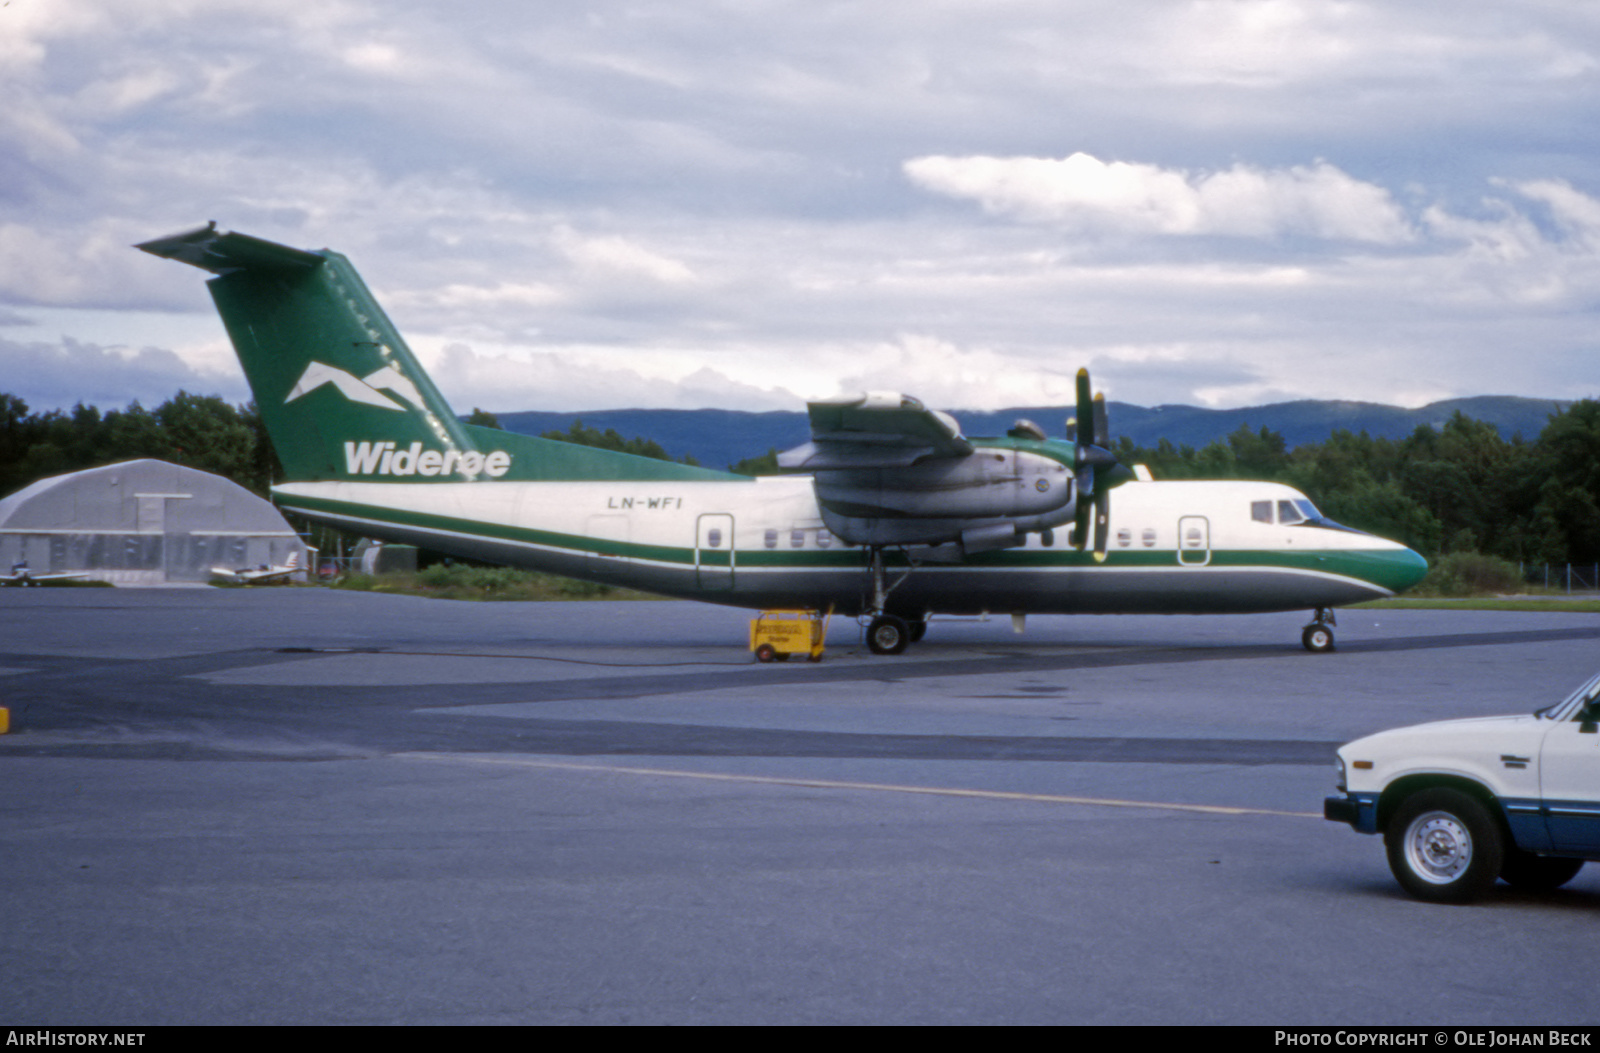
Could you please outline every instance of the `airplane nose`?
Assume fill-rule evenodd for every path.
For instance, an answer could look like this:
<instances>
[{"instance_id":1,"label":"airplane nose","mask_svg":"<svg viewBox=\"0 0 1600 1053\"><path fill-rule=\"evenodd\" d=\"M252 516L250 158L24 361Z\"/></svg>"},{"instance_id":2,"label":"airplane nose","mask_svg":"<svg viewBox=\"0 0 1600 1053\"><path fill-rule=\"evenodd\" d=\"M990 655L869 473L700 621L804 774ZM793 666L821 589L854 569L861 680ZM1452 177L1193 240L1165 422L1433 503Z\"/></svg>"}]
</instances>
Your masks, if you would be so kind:
<instances>
[{"instance_id":1,"label":"airplane nose","mask_svg":"<svg viewBox=\"0 0 1600 1053\"><path fill-rule=\"evenodd\" d=\"M1429 570L1428 560L1420 554L1408 548L1402 548L1395 563L1394 582L1388 585L1397 594L1423 581Z\"/></svg>"},{"instance_id":2,"label":"airplane nose","mask_svg":"<svg viewBox=\"0 0 1600 1053\"><path fill-rule=\"evenodd\" d=\"M1419 553L1398 543L1378 538L1376 547L1365 550L1350 566L1356 575L1377 588L1392 595L1400 593L1422 581L1429 571L1428 561Z\"/></svg>"}]
</instances>

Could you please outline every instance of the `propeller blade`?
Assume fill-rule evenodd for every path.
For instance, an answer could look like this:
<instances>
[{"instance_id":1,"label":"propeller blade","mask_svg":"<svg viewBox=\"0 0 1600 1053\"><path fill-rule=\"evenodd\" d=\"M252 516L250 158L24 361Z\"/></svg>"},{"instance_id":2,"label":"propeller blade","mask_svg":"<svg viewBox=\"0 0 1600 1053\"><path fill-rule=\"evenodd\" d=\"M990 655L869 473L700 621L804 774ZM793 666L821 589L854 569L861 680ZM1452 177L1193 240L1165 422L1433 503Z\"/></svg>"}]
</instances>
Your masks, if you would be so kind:
<instances>
[{"instance_id":1,"label":"propeller blade","mask_svg":"<svg viewBox=\"0 0 1600 1053\"><path fill-rule=\"evenodd\" d=\"M1072 545L1077 551L1081 552L1085 550L1089 537L1092 512L1092 502L1088 496L1080 491L1077 497L1077 501L1072 539Z\"/></svg>"},{"instance_id":2,"label":"propeller blade","mask_svg":"<svg viewBox=\"0 0 1600 1053\"><path fill-rule=\"evenodd\" d=\"M1075 446L1075 481L1076 485L1073 545L1079 551L1085 550L1089 543L1092 522L1094 555L1097 562L1105 560L1108 543L1110 510L1109 490L1133 478L1135 474L1118 462L1112 450L1107 408L1104 394L1093 394L1088 369L1079 369L1076 378L1077 416L1068 420L1068 438Z\"/></svg>"},{"instance_id":3,"label":"propeller blade","mask_svg":"<svg viewBox=\"0 0 1600 1053\"><path fill-rule=\"evenodd\" d=\"M1102 489L1094 498L1095 539L1094 544L1094 557L1097 562L1104 562L1106 557L1109 529L1109 489Z\"/></svg>"},{"instance_id":4,"label":"propeller blade","mask_svg":"<svg viewBox=\"0 0 1600 1053\"><path fill-rule=\"evenodd\" d=\"M1092 433L1094 417L1090 378L1087 368L1080 368L1076 377L1076 442L1093 444L1094 438Z\"/></svg>"}]
</instances>

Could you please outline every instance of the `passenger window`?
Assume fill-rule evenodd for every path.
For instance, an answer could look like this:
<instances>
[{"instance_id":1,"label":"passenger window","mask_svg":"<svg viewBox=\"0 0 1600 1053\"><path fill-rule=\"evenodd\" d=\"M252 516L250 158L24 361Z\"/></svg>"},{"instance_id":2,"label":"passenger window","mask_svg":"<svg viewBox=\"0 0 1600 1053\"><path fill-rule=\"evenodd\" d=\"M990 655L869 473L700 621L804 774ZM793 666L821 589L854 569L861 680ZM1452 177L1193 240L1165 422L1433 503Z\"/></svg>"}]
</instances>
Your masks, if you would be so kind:
<instances>
[{"instance_id":1,"label":"passenger window","mask_svg":"<svg viewBox=\"0 0 1600 1053\"><path fill-rule=\"evenodd\" d=\"M819 529L817 532L817 544L819 548L827 548L831 545L832 537L827 530Z\"/></svg>"},{"instance_id":2,"label":"passenger window","mask_svg":"<svg viewBox=\"0 0 1600 1053\"><path fill-rule=\"evenodd\" d=\"M1145 528L1142 532L1141 538L1143 546L1147 548L1153 548L1156 544L1157 538L1156 531L1152 528Z\"/></svg>"},{"instance_id":3,"label":"passenger window","mask_svg":"<svg viewBox=\"0 0 1600 1053\"><path fill-rule=\"evenodd\" d=\"M1273 522L1272 501L1256 501L1251 503L1251 513L1253 521L1271 524Z\"/></svg>"},{"instance_id":4,"label":"passenger window","mask_svg":"<svg viewBox=\"0 0 1600 1053\"><path fill-rule=\"evenodd\" d=\"M771 549L776 548L778 544L778 531L775 529L767 529L764 535L764 543L766 548Z\"/></svg>"},{"instance_id":5,"label":"passenger window","mask_svg":"<svg viewBox=\"0 0 1600 1053\"><path fill-rule=\"evenodd\" d=\"M1305 518L1295 506L1294 502L1287 500L1279 500L1278 505L1279 519L1282 524L1293 524L1301 522Z\"/></svg>"},{"instance_id":6,"label":"passenger window","mask_svg":"<svg viewBox=\"0 0 1600 1053\"><path fill-rule=\"evenodd\" d=\"M791 533L790 543L792 548L801 548L804 546L805 534L803 530L799 529L793 529Z\"/></svg>"},{"instance_id":7,"label":"passenger window","mask_svg":"<svg viewBox=\"0 0 1600 1053\"><path fill-rule=\"evenodd\" d=\"M1117 535L1117 543L1119 547L1125 548L1130 546L1132 542L1132 531L1128 528L1119 528Z\"/></svg>"},{"instance_id":8,"label":"passenger window","mask_svg":"<svg viewBox=\"0 0 1600 1053\"><path fill-rule=\"evenodd\" d=\"M707 536L707 547L714 548L720 547L722 537L720 529L713 528L708 531Z\"/></svg>"}]
</instances>

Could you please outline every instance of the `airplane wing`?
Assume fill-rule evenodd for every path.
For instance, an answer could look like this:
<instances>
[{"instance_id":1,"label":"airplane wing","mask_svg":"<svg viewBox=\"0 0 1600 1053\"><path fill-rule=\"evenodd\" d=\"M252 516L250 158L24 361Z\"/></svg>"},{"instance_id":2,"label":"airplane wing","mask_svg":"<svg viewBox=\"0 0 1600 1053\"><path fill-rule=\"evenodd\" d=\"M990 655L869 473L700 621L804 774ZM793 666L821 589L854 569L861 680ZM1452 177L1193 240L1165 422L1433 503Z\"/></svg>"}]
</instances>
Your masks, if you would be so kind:
<instances>
[{"instance_id":1,"label":"airplane wing","mask_svg":"<svg viewBox=\"0 0 1600 1053\"><path fill-rule=\"evenodd\" d=\"M0 576L0 586L16 586L25 587L39 585L48 582L83 579L88 577L87 572L67 572L51 573L35 575L25 570Z\"/></svg>"},{"instance_id":2,"label":"airplane wing","mask_svg":"<svg viewBox=\"0 0 1600 1053\"><path fill-rule=\"evenodd\" d=\"M250 585L261 584L286 584L298 570L299 552L290 552L286 565L263 565L256 568L239 568L235 569L219 566L211 568L211 575L229 583Z\"/></svg>"},{"instance_id":3,"label":"airplane wing","mask_svg":"<svg viewBox=\"0 0 1600 1053\"><path fill-rule=\"evenodd\" d=\"M230 584L274 584L287 581L294 572L293 568L279 566L266 568L229 568L221 566L215 566L210 569L212 576Z\"/></svg>"},{"instance_id":4,"label":"airplane wing","mask_svg":"<svg viewBox=\"0 0 1600 1053\"><path fill-rule=\"evenodd\" d=\"M962 434L958 422L947 413L928 409L917 399L895 393L872 393L852 398L807 403L813 441L780 454L777 461L782 468L813 471L833 469L906 467L929 459L952 459L972 454L974 447Z\"/></svg>"}]
</instances>

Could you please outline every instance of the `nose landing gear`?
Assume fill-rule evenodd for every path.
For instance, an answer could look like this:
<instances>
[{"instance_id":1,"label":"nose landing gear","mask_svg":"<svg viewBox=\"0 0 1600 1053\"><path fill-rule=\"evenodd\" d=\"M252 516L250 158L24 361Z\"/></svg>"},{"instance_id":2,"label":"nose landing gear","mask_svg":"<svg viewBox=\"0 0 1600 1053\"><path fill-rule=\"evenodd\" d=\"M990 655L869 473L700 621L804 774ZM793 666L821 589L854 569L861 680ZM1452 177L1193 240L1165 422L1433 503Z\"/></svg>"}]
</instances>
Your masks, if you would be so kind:
<instances>
[{"instance_id":1,"label":"nose landing gear","mask_svg":"<svg viewBox=\"0 0 1600 1053\"><path fill-rule=\"evenodd\" d=\"M1333 630L1336 625L1334 611L1330 608L1317 608L1313 622L1304 627L1302 634L1302 643L1306 650L1313 653L1321 653L1330 652L1336 649L1336 642Z\"/></svg>"}]
</instances>

